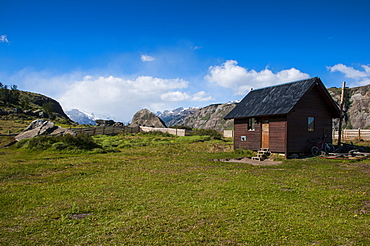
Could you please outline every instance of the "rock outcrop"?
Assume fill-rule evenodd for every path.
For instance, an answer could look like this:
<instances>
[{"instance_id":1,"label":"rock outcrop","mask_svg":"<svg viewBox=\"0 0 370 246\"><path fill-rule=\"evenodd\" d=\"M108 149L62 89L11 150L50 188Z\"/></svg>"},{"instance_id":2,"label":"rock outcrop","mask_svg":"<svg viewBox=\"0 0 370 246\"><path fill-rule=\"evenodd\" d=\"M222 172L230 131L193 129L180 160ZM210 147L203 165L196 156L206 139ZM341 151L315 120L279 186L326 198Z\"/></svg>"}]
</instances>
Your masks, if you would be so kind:
<instances>
[{"instance_id":1,"label":"rock outcrop","mask_svg":"<svg viewBox=\"0 0 370 246\"><path fill-rule=\"evenodd\" d=\"M351 128L355 129L360 128L362 129L370 127L370 84L365 86L350 88L346 88L345 94L344 113L345 111L344 124L344 128ZM329 91L335 101L339 104L341 95L341 88L328 88Z\"/></svg>"},{"instance_id":2,"label":"rock outcrop","mask_svg":"<svg viewBox=\"0 0 370 246\"><path fill-rule=\"evenodd\" d=\"M57 126L55 126L53 122L48 121L41 119L37 119L30 123L30 125L21 133L16 136L15 135L15 140L18 141L23 139L32 138L41 135L66 135L64 134L77 135L72 130L64 128Z\"/></svg>"},{"instance_id":3,"label":"rock outcrop","mask_svg":"<svg viewBox=\"0 0 370 246\"><path fill-rule=\"evenodd\" d=\"M192 128L207 129L224 130L228 128L232 128L233 124L233 120L224 120L224 116L225 116L238 104L234 103L228 103L224 104L214 104L200 109L192 115L188 117L185 117L181 125L192 127Z\"/></svg>"},{"instance_id":4,"label":"rock outcrop","mask_svg":"<svg viewBox=\"0 0 370 246\"><path fill-rule=\"evenodd\" d=\"M163 112L157 112L157 116L164 121L164 123L168 126L170 126L181 125L184 119L184 118L189 117L193 115L198 111L201 109L199 108L185 108L181 107L176 109L169 111L171 110L166 110Z\"/></svg>"},{"instance_id":5,"label":"rock outcrop","mask_svg":"<svg viewBox=\"0 0 370 246\"><path fill-rule=\"evenodd\" d=\"M147 109L143 109L139 111L133 116L130 126L131 127L144 126L149 127L162 128L166 128L166 126L164 122L157 116L153 113Z\"/></svg>"},{"instance_id":6,"label":"rock outcrop","mask_svg":"<svg viewBox=\"0 0 370 246\"><path fill-rule=\"evenodd\" d=\"M38 114L37 116L42 117L39 115L41 111L45 114L48 114L48 118L52 116L64 119L71 121L67 115L66 115L58 101L44 95L28 92L24 91L20 91L20 97L24 106L23 104L23 108L25 108L27 104L31 110L32 109L34 115ZM34 112L38 110L34 108L38 108L40 111L38 112ZM31 115L33 114L28 114Z\"/></svg>"},{"instance_id":7,"label":"rock outcrop","mask_svg":"<svg viewBox=\"0 0 370 246\"><path fill-rule=\"evenodd\" d=\"M191 128L206 129L213 129L221 131L227 129L232 129L233 125L233 120L224 120L224 116L230 112L238 103L226 103L224 104L215 104L207 106L202 108L178 109L171 111L165 111L158 115L163 119L165 119L168 126L187 126Z\"/></svg>"}]
</instances>

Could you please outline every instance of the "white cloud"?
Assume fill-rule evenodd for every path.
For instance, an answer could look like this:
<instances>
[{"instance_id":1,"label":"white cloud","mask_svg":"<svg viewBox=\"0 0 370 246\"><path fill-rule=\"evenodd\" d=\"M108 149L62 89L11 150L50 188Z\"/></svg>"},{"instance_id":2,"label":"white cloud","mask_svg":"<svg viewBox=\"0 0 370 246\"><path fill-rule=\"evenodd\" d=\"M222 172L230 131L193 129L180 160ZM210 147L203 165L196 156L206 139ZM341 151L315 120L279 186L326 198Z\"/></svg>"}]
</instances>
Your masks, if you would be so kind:
<instances>
[{"instance_id":1,"label":"white cloud","mask_svg":"<svg viewBox=\"0 0 370 246\"><path fill-rule=\"evenodd\" d=\"M220 86L227 88L233 89L236 95L244 95L252 88L260 88L273 85L309 78L309 75L298 70L293 68L287 70L283 70L277 73L273 73L272 71L267 68L259 72L253 70L248 70L245 68L237 65L237 61L229 60L219 66L212 66L209 68L208 75L204 76L206 80Z\"/></svg>"},{"instance_id":2,"label":"white cloud","mask_svg":"<svg viewBox=\"0 0 370 246\"><path fill-rule=\"evenodd\" d=\"M185 101L189 100L190 101L196 101L200 102L214 100L214 98L213 98L203 91L198 92L192 95L190 95L187 93L182 92L178 91L173 91L175 92L169 92L161 96L161 99L165 101L173 101L171 102Z\"/></svg>"},{"instance_id":3,"label":"white cloud","mask_svg":"<svg viewBox=\"0 0 370 246\"><path fill-rule=\"evenodd\" d=\"M5 43L9 43L8 38L7 40L7 35L0 35L0 44L1 42Z\"/></svg>"},{"instance_id":4,"label":"white cloud","mask_svg":"<svg viewBox=\"0 0 370 246\"><path fill-rule=\"evenodd\" d=\"M213 96L208 96L208 94L206 92L202 91L199 92L194 94L190 100L193 101L210 101L215 99L211 97Z\"/></svg>"},{"instance_id":5,"label":"white cloud","mask_svg":"<svg viewBox=\"0 0 370 246\"><path fill-rule=\"evenodd\" d=\"M165 79L148 76L140 76L132 80L119 77L107 76L109 77L96 77L89 75L85 76L81 76L82 80L77 81L72 84L58 100L63 106L66 109L76 108L86 112L91 112L109 116L117 120L126 122L131 120L132 116L139 110L143 108L147 108L154 112L160 110L170 109L176 106L177 102L192 101L210 100L210 97L205 97L206 93L202 92L196 93L193 96L180 90L188 88L188 82L181 79Z\"/></svg>"},{"instance_id":6,"label":"white cloud","mask_svg":"<svg viewBox=\"0 0 370 246\"><path fill-rule=\"evenodd\" d=\"M169 92L162 95L161 94L161 98L163 101L167 101L174 102L187 100L191 97L186 93L178 91L173 91L175 92Z\"/></svg>"},{"instance_id":7,"label":"white cloud","mask_svg":"<svg viewBox=\"0 0 370 246\"><path fill-rule=\"evenodd\" d=\"M144 62L151 62L155 60L156 59L152 56L146 55L141 55L141 60Z\"/></svg>"},{"instance_id":8,"label":"white cloud","mask_svg":"<svg viewBox=\"0 0 370 246\"><path fill-rule=\"evenodd\" d=\"M340 72L344 74L346 79L347 78L354 80L352 81L351 82L351 86L360 86L370 84L370 66L368 65L361 65L364 71L361 71L356 69L352 67L349 67L343 64L336 64L336 65L326 67L332 72Z\"/></svg>"}]
</instances>

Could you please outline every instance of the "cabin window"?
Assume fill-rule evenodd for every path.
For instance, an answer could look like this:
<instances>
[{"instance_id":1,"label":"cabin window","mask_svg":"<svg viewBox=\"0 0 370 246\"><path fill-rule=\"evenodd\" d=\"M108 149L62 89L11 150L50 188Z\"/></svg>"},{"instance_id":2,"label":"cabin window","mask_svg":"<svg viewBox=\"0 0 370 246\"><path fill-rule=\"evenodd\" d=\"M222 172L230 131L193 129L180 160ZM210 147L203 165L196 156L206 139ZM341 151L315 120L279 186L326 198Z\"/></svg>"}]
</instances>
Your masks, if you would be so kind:
<instances>
[{"instance_id":1,"label":"cabin window","mask_svg":"<svg viewBox=\"0 0 370 246\"><path fill-rule=\"evenodd\" d=\"M254 131L255 130L254 126L255 122L255 118L249 118L248 121L248 131Z\"/></svg>"},{"instance_id":2,"label":"cabin window","mask_svg":"<svg viewBox=\"0 0 370 246\"><path fill-rule=\"evenodd\" d=\"M312 131L314 131L315 119L314 117L308 117L308 131L314 132Z\"/></svg>"}]
</instances>

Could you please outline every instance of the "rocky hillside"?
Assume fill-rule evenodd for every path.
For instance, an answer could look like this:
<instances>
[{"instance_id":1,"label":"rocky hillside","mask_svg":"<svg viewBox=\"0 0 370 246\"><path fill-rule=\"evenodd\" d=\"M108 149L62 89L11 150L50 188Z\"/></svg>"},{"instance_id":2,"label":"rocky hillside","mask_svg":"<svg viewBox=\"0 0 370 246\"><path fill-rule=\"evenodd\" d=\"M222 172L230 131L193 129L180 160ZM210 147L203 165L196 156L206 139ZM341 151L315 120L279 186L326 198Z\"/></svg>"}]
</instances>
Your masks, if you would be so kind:
<instances>
[{"instance_id":1,"label":"rocky hillside","mask_svg":"<svg viewBox=\"0 0 370 246\"><path fill-rule=\"evenodd\" d=\"M61 106L57 101L53 99L43 95L24 91L16 90L7 90L15 94L7 100L7 98L3 98L0 102L0 115L7 116L7 115L12 116L34 118L42 118L51 119L59 121L66 123L73 123L67 115L66 115ZM5 92L4 88L2 88L3 92Z\"/></svg>"},{"instance_id":2,"label":"rocky hillside","mask_svg":"<svg viewBox=\"0 0 370 246\"><path fill-rule=\"evenodd\" d=\"M370 85L350 88L346 88L345 94L345 98L344 111L345 112L344 125L345 128L351 128L355 129L360 128L362 129L370 127ZM336 87L328 89L330 93L339 106L341 95L341 88L334 88Z\"/></svg>"},{"instance_id":3,"label":"rocky hillside","mask_svg":"<svg viewBox=\"0 0 370 246\"><path fill-rule=\"evenodd\" d=\"M181 125L182 121L183 123L184 118L189 117L196 113L196 112L200 110L200 108L185 108L181 107L176 109L169 111L171 110L166 110L163 112L157 112L157 116L164 121L164 123L168 126Z\"/></svg>"},{"instance_id":4,"label":"rocky hillside","mask_svg":"<svg viewBox=\"0 0 370 246\"><path fill-rule=\"evenodd\" d=\"M227 121L223 119L226 114L230 112L238 103L227 103L223 104L214 104L201 108L194 108L186 109L180 108L176 110L172 111L165 111L157 115L165 122L167 126L187 126L191 128L206 129L212 129L219 130L232 129L233 125L233 121L229 120Z\"/></svg>"}]
</instances>

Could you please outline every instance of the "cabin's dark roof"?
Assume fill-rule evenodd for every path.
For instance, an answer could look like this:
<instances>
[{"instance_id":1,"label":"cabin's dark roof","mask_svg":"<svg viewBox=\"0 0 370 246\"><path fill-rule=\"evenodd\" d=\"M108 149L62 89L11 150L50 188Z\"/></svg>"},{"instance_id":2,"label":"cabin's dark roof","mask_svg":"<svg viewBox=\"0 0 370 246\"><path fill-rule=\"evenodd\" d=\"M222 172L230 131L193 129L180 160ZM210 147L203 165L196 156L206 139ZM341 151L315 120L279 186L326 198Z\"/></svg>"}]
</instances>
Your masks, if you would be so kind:
<instances>
[{"instance_id":1,"label":"cabin's dark roof","mask_svg":"<svg viewBox=\"0 0 370 246\"><path fill-rule=\"evenodd\" d=\"M244 118L249 117L273 115L279 115L288 114L307 91L315 85L319 85L326 90L321 81L318 77L308 79L264 88L253 90L245 96L242 100L229 114L225 116L225 119ZM326 93L329 97L330 104L334 103L332 99L328 93ZM337 108L336 105L333 106Z\"/></svg>"}]
</instances>

